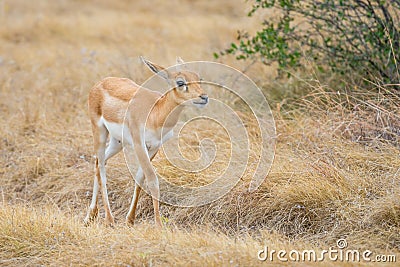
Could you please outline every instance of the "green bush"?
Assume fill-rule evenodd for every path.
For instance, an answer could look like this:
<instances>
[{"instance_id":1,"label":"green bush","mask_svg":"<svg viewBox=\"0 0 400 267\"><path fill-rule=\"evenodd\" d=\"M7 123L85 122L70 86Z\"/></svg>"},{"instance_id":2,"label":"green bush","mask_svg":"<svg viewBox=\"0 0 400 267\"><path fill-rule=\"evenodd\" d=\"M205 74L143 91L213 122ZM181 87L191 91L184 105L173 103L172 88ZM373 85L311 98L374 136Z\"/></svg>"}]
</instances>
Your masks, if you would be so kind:
<instances>
[{"instance_id":1,"label":"green bush","mask_svg":"<svg viewBox=\"0 0 400 267\"><path fill-rule=\"evenodd\" d=\"M296 68L304 65L303 57L314 60L322 71L329 69L337 73L346 74L356 72L367 78L378 78L384 83L398 84L400 79L399 71L400 57L400 0L277 0L254 0L253 8L248 15L251 16L260 9L269 9L269 14L280 14L276 16L268 15L262 25L262 29L253 36L239 31L238 43L232 43L228 49L219 53L214 53L215 57L226 54L234 54L238 60L252 58L260 60L266 64L277 62L281 71L289 67Z\"/></svg>"}]
</instances>

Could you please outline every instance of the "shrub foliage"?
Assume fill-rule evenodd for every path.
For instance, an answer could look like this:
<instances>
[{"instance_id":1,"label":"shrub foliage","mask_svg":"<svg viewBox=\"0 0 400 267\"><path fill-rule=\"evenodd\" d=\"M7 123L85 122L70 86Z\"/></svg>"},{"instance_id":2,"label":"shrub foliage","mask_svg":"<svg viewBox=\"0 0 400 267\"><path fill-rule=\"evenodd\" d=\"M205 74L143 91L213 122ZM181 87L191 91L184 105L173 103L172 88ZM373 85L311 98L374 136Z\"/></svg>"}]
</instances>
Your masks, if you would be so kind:
<instances>
[{"instance_id":1,"label":"shrub foliage","mask_svg":"<svg viewBox=\"0 0 400 267\"><path fill-rule=\"evenodd\" d=\"M230 47L224 51L220 52L220 55L233 54L239 59L256 58L267 64L277 62L280 69L302 66L302 57L306 56L316 61L322 70L330 69L336 72L345 74L352 70L371 77L378 77L386 83L399 83L400 39L400 0L263 0L254 0L253 8L248 15L252 16L261 9L269 9L267 17L263 22L262 29L253 36L239 31L237 43L232 43Z\"/></svg>"}]
</instances>

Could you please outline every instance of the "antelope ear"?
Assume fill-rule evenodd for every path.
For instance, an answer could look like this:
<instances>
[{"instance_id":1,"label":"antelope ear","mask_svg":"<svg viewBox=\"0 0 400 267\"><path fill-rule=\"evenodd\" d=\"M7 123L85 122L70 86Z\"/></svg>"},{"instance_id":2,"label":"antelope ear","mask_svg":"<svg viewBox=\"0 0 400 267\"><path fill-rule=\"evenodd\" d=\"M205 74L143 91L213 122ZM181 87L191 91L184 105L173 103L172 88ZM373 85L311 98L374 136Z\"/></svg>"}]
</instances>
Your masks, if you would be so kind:
<instances>
[{"instance_id":1,"label":"antelope ear","mask_svg":"<svg viewBox=\"0 0 400 267\"><path fill-rule=\"evenodd\" d=\"M177 56L176 59L176 70L179 71L187 70L187 65L186 67L185 63L181 57Z\"/></svg>"},{"instance_id":2,"label":"antelope ear","mask_svg":"<svg viewBox=\"0 0 400 267\"><path fill-rule=\"evenodd\" d=\"M143 63L153 72L163 78L167 80L169 80L170 74L165 68L149 61L145 59L142 56L140 57Z\"/></svg>"},{"instance_id":3,"label":"antelope ear","mask_svg":"<svg viewBox=\"0 0 400 267\"><path fill-rule=\"evenodd\" d=\"M178 56L176 59L176 63L179 64L184 64L185 63L182 58Z\"/></svg>"}]
</instances>

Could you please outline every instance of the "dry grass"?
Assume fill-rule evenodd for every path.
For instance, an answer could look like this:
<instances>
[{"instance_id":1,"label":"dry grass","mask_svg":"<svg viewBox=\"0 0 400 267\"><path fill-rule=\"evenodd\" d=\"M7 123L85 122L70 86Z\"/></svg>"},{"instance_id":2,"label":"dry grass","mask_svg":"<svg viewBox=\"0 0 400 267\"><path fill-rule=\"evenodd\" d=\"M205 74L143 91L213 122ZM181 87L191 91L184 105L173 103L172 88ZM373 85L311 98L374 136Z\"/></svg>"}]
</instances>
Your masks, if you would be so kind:
<instances>
[{"instance_id":1,"label":"dry grass","mask_svg":"<svg viewBox=\"0 0 400 267\"><path fill-rule=\"evenodd\" d=\"M0 227L2 232L1 241L4 249L2 255L10 255L1 262L12 265L47 265L58 266L66 264L79 265L136 265L156 265L171 264L184 265L191 264L218 265L225 262L235 264L240 262L257 263L252 252L257 249L258 244L251 240L233 240L222 234L210 231L200 230L187 231L169 228L162 231L156 231L152 225L142 224L130 229L119 225L115 228L91 227L86 228L82 227L80 219L73 217L68 217L62 212L47 207L35 208L30 208L18 206L6 206L0 210L2 219Z\"/></svg>"},{"instance_id":2,"label":"dry grass","mask_svg":"<svg viewBox=\"0 0 400 267\"><path fill-rule=\"evenodd\" d=\"M99 79L106 76L125 76L142 83L149 75L137 59L140 54L168 66L179 55L188 60L212 60L212 52L224 48L235 36L236 29L253 28L258 24L244 16L243 3L230 1L159 1L153 2L122 1L59 1L4 1L0 3L0 135L0 265L21 266L50 265L183 265L238 265L243 266L258 265L257 252L265 244L274 249L324 249L335 245L337 238L346 238L351 248L369 249L376 253L400 255L400 217L399 98L382 88L373 92L352 88L352 93L330 90L315 82L292 82L278 86L269 82L274 70L255 64L248 72L251 78L268 88L267 93L294 88L307 88L311 93L300 99L292 100L288 98L273 103L278 135L276 158L271 173L259 190L251 194L247 192L249 169L241 183L219 201L198 208L179 208L163 205L162 209L166 230L158 231L153 228L150 198L146 196L139 201L138 224L132 228L125 227L123 221L133 189L133 181L128 174L123 157L119 155L108 163L110 203L118 221L114 228L103 227L101 218L92 227L84 227L82 223L91 195L93 168L91 132L86 107L88 89ZM179 184L199 184L209 182L204 176L194 175L195 180L181 179L177 170L168 165L160 154L155 160L157 167ZM192 150L190 131L182 141L185 152L196 158L198 151ZM226 57L223 62L240 68L246 67ZM206 128L199 136L209 134ZM223 163L212 171L223 168Z\"/></svg>"}]
</instances>

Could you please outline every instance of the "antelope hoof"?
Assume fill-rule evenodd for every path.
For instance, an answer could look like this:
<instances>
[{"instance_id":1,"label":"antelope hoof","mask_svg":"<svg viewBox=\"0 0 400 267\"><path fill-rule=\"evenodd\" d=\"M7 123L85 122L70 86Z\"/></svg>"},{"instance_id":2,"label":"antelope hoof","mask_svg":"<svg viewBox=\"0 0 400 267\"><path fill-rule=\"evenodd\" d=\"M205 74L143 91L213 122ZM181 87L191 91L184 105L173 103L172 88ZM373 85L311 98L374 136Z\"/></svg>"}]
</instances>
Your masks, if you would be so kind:
<instances>
[{"instance_id":1,"label":"antelope hoof","mask_svg":"<svg viewBox=\"0 0 400 267\"><path fill-rule=\"evenodd\" d=\"M97 217L98 215L98 208L93 208L95 209L90 209L85 219L84 220L84 224L85 226L89 226Z\"/></svg>"},{"instance_id":2,"label":"antelope hoof","mask_svg":"<svg viewBox=\"0 0 400 267\"><path fill-rule=\"evenodd\" d=\"M129 228L130 227L134 226L134 219L127 218L126 220L126 224Z\"/></svg>"},{"instance_id":3,"label":"antelope hoof","mask_svg":"<svg viewBox=\"0 0 400 267\"><path fill-rule=\"evenodd\" d=\"M106 226L111 227L113 227L115 223L114 219L111 215L111 217L107 217L105 220L105 222Z\"/></svg>"},{"instance_id":4,"label":"antelope hoof","mask_svg":"<svg viewBox=\"0 0 400 267\"><path fill-rule=\"evenodd\" d=\"M163 227L161 220L157 220L156 219L155 224L158 229L162 229Z\"/></svg>"}]
</instances>

